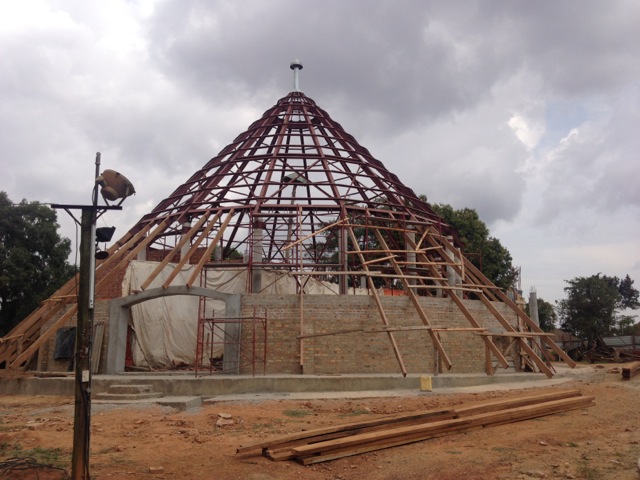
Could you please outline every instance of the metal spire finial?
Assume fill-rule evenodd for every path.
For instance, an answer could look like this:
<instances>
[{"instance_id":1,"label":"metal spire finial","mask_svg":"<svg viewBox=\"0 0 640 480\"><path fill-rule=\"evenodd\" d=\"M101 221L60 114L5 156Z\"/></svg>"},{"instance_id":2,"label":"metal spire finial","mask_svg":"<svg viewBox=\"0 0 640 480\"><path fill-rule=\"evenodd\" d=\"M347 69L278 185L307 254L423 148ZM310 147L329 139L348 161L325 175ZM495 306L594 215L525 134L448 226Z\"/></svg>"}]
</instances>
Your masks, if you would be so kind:
<instances>
[{"instance_id":1,"label":"metal spire finial","mask_svg":"<svg viewBox=\"0 0 640 480\"><path fill-rule=\"evenodd\" d=\"M295 92L299 92L299 77L298 72L303 69L303 66L299 59L295 59L292 63L291 61L290 67L294 72L294 90Z\"/></svg>"}]
</instances>

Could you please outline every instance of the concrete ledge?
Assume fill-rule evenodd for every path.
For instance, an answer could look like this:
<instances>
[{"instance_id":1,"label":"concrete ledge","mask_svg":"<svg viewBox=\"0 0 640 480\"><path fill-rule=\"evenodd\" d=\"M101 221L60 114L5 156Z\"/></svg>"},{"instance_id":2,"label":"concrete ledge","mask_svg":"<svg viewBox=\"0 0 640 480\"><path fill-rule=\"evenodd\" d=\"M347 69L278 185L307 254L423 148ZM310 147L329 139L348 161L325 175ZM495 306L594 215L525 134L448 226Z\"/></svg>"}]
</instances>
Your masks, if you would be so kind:
<instances>
[{"instance_id":1,"label":"concrete ledge","mask_svg":"<svg viewBox=\"0 0 640 480\"><path fill-rule=\"evenodd\" d=\"M160 399L155 400L154 403L163 406L168 406L176 409L180 411L183 411L202 406L202 401L201 397L197 396L192 397L182 396L174 396L170 397L164 397Z\"/></svg>"},{"instance_id":2,"label":"concrete ledge","mask_svg":"<svg viewBox=\"0 0 640 480\"><path fill-rule=\"evenodd\" d=\"M282 375L253 377L236 375L214 376L195 378L193 373L181 373L102 375L94 375L92 381L93 396L109 392L110 386L117 385L130 386L144 384L152 387L152 390L166 396L193 397L214 397L220 395L272 393L321 392L349 392L399 390L420 391L420 374L405 376L397 375ZM48 378L0 378L0 393L12 395L48 395L73 396L75 381L74 377ZM489 376L482 374L443 374L436 376L431 376L433 389L477 386L504 383L533 381L546 379L545 375L529 373L502 373L494 376Z\"/></svg>"}]
</instances>

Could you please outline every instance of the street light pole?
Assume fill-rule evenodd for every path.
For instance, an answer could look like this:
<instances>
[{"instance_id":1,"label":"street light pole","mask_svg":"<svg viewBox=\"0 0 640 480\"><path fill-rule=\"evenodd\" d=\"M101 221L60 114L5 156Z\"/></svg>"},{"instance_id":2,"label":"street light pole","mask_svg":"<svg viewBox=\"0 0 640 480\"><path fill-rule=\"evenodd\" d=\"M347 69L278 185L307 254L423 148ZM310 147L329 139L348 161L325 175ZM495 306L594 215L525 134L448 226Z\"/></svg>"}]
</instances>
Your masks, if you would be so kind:
<instances>
[{"instance_id":1,"label":"street light pole","mask_svg":"<svg viewBox=\"0 0 640 480\"><path fill-rule=\"evenodd\" d=\"M77 319L75 365L75 406L73 448L72 457L72 480L89 480L89 455L90 433L91 399L91 367L90 363L91 355L93 304L91 279L95 277L92 273L94 264L91 257L94 243L92 232L95 227L95 211L93 206L82 208L81 227L80 262L78 304Z\"/></svg>"},{"instance_id":2,"label":"street light pole","mask_svg":"<svg viewBox=\"0 0 640 480\"><path fill-rule=\"evenodd\" d=\"M95 162L96 168L91 205L52 205L52 208L61 208L68 212L80 226L80 260L75 358L75 403L73 449L72 454L72 480L90 480L89 467L91 408L91 372L92 340L95 300L95 279L96 221L100 212L108 210L121 210L120 205L125 198L135 193L134 187L124 176L112 170L107 170L100 175L100 154L98 151ZM105 200L121 200L117 206L108 205L98 206L98 186L102 186L102 195ZM69 210L78 208L82 211L80 223Z\"/></svg>"},{"instance_id":3,"label":"street light pole","mask_svg":"<svg viewBox=\"0 0 640 480\"><path fill-rule=\"evenodd\" d=\"M80 265L76 340L75 363L75 404L73 450L72 455L72 480L90 480L89 467L91 409L91 365L95 294L95 236L98 199L98 187L95 183L92 194L92 206L83 206L80 227ZM101 155L98 151L95 162L96 169L94 179L100 175L100 163Z\"/></svg>"}]
</instances>

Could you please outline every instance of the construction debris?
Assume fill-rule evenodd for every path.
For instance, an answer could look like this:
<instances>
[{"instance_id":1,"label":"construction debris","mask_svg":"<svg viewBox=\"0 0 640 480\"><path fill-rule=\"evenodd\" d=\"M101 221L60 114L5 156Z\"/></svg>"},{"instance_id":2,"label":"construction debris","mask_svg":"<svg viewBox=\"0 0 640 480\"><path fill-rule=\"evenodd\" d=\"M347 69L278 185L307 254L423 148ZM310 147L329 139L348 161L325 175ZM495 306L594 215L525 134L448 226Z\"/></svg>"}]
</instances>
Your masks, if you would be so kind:
<instances>
[{"instance_id":1,"label":"construction debris","mask_svg":"<svg viewBox=\"0 0 640 480\"><path fill-rule=\"evenodd\" d=\"M583 396L577 389L501 400L497 400L453 408L425 411L305 431L268 441L237 448L237 454L249 454L261 451L263 455L275 461L294 460L304 465L313 464L442 436L491 426L495 426L592 406L595 398Z\"/></svg>"},{"instance_id":2,"label":"construction debris","mask_svg":"<svg viewBox=\"0 0 640 480\"><path fill-rule=\"evenodd\" d=\"M629 380L634 376L640 373L640 361L636 361L638 362L633 362L629 364L628 364L622 368L622 379L625 380Z\"/></svg>"}]
</instances>

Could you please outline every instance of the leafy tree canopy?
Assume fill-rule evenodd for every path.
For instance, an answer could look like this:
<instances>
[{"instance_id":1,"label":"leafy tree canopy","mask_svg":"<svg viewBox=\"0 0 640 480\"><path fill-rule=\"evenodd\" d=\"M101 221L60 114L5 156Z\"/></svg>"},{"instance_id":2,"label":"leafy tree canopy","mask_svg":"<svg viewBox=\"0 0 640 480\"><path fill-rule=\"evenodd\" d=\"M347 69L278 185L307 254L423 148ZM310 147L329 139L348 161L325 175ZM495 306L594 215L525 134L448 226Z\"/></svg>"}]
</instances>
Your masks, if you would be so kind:
<instances>
[{"instance_id":1,"label":"leafy tree canopy","mask_svg":"<svg viewBox=\"0 0 640 480\"><path fill-rule=\"evenodd\" d=\"M568 285L564 289L568 297L558 302L558 310L561 321L561 328L575 335L594 342L598 337L612 335L620 333L620 329L628 328L633 324L628 315L620 315L620 312L626 309L636 309L640 307L638 290L633 287L634 281L627 275L623 280L616 277L610 277L600 273L587 277L579 277L566 281Z\"/></svg>"},{"instance_id":2,"label":"leafy tree canopy","mask_svg":"<svg viewBox=\"0 0 640 480\"><path fill-rule=\"evenodd\" d=\"M449 224L454 227L464 244L463 252L470 261L483 272L485 276L497 286L503 289L509 288L517 277L517 270L513 267L511 253L495 238L490 236L489 230L485 223L481 220L474 209L466 208L456 210L448 204L430 204L431 208ZM425 202L427 197L421 196Z\"/></svg>"},{"instance_id":3,"label":"leafy tree canopy","mask_svg":"<svg viewBox=\"0 0 640 480\"><path fill-rule=\"evenodd\" d=\"M0 335L4 335L21 320L37 307L39 303L50 295L73 275L74 269L67 261L70 250L70 240L59 237L56 211L36 202L23 201L15 206L6 193L0 191Z\"/></svg>"}]
</instances>

